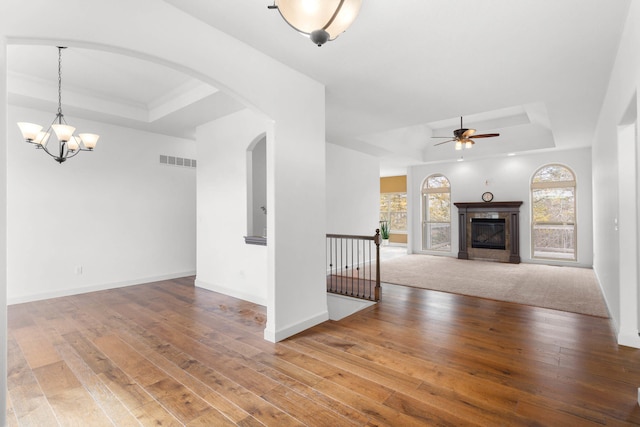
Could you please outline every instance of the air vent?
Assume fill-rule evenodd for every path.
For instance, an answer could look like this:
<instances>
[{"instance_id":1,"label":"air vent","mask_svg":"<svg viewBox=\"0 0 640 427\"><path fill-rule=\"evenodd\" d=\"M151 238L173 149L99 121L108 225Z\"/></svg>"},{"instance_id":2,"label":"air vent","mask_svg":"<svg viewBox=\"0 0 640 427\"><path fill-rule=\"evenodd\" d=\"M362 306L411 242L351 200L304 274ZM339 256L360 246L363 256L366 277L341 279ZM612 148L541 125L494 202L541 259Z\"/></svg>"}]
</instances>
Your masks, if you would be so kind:
<instances>
[{"instance_id":1,"label":"air vent","mask_svg":"<svg viewBox=\"0 0 640 427\"><path fill-rule=\"evenodd\" d=\"M159 155L159 163L162 165L178 167L195 168L196 166L196 159L191 159L173 156L163 155Z\"/></svg>"}]
</instances>

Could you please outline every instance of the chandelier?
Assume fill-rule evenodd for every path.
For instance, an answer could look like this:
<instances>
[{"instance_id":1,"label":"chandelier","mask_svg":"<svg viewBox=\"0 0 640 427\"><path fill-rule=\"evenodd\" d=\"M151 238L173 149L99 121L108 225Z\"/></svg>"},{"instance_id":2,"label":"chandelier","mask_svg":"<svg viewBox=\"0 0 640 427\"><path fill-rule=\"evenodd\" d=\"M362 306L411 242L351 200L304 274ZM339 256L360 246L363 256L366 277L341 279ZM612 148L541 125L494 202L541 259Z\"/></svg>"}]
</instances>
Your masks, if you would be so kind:
<instances>
[{"instance_id":1,"label":"chandelier","mask_svg":"<svg viewBox=\"0 0 640 427\"><path fill-rule=\"evenodd\" d=\"M58 46L58 108L56 116L52 123L46 131L42 131L43 126L31 123L21 122L17 123L26 142L35 145L36 149L42 150L49 155L56 161L61 164L69 158L76 156L81 151L92 151L96 146L99 136L95 134L85 133L74 136L75 127L69 126L64 119L61 104L61 89L62 83L61 74L62 52L66 47ZM52 131L55 132L58 141L57 145L50 143L49 138Z\"/></svg>"},{"instance_id":2,"label":"chandelier","mask_svg":"<svg viewBox=\"0 0 640 427\"><path fill-rule=\"evenodd\" d=\"M333 40L350 26L357 16L360 9L362 0L276 0L272 6L268 6L269 9L277 9L285 21L297 31L311 39L317 46L321 46L329 40Z\"/></svg>"}]
</instances>

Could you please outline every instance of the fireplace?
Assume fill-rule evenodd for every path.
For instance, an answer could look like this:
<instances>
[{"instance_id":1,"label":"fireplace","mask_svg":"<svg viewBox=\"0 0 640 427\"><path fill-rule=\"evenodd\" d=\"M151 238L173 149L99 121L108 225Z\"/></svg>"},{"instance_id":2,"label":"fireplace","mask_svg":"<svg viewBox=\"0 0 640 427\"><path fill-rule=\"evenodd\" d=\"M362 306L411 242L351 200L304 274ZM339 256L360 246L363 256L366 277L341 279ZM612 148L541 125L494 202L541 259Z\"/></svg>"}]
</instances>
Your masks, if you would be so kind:
<instances>
[{"instance_id":1,"label":"fireplace","mask_svg":"<svg viewBox=\"0 0 640 427\"><path fill-rule=\"evenodd\" d=\"M506 248L505 229L505 218L471 218L471 247L474 248L494 249L505 250Z\"/></svg>"},{"instance_id":2,"label":"fireplace","mask_svg":"<svg viewBox=\"0 0 640 427\"><path fill-rule=\"evenodd\" d=\"M459 226L458 235L459 249L458 258L463 259L489 260L501 262L520 263L519 246L519 211L522 201L514 201L512 202L470 202L466 203L460 202L454 203L458 209L458 222Z\"/></svg>"}]
</instances>

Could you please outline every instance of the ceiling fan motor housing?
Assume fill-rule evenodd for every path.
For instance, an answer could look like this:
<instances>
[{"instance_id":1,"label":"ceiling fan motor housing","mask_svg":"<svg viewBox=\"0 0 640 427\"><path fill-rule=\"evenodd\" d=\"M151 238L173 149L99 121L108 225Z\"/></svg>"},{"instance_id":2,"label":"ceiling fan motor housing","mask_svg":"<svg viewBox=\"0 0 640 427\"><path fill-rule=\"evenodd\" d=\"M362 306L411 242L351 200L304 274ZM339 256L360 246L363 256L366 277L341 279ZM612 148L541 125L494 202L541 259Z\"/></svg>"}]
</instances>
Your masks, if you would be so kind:
<instances>
[{"instance_id":1,"label":"ceiling fan motor housing","mask_svg":"<svg viewBox=\"0 0 640 427\"><path fill-rule=\"evenodd\" d=\"M455 138L459 139L463 137L465 132L469 130L470 129L462 128L461 129L457 129L453 131Z\"/></svg>"}]
</instances>

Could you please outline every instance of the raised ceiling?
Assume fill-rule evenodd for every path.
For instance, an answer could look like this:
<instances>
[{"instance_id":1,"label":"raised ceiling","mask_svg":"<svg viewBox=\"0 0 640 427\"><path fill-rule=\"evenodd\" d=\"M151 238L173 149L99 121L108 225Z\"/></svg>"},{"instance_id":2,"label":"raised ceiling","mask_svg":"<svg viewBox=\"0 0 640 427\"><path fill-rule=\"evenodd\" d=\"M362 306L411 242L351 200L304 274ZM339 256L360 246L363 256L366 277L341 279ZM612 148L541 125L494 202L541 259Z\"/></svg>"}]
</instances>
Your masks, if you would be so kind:
<instances>
[{"instance_id":1,"label":"raised ceiling","mask_svg":"<svg viewBox=\"0 0 640 427\"><path fill-rule=\"evenodd\" d=\"M465 116L465 127L473 127L482 132L499 132L501 137L478 141L472 150L463 152L466 158L502 155L508 153L590 146L630 1L570 0L547 2L536 0L422 0L399 2L364 0L358 19L345 34L319 48L290 28L265 0L164 0L177 8L175 13L186 13L227 33L326 85L327 141L379 156L384 171L391 173L411 164L453 160L460 156L451 143L435 147L431 135L447 136L459 126L459 116ZM68 84L70 102L77 105L80 114L83 95L95 101L95 119L106 113L112 122L190 138L196 125L242 108L235 99L197 80L156 64L102 52L69 49L64 53L63 78ZM11 46L9 52L9 81L10 101L19 104L46 104L34 87L53 87L50 104L55 106L56 53L55 47ZM207 41L194 39L192 49Z\"/></svg>"}]
</instances>

